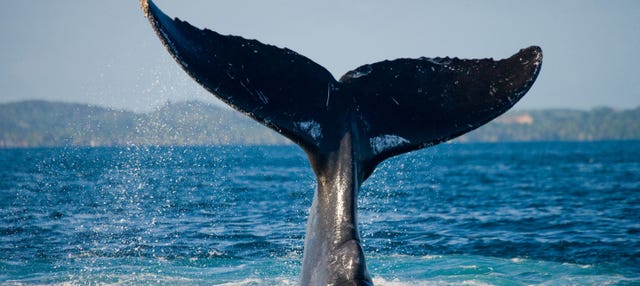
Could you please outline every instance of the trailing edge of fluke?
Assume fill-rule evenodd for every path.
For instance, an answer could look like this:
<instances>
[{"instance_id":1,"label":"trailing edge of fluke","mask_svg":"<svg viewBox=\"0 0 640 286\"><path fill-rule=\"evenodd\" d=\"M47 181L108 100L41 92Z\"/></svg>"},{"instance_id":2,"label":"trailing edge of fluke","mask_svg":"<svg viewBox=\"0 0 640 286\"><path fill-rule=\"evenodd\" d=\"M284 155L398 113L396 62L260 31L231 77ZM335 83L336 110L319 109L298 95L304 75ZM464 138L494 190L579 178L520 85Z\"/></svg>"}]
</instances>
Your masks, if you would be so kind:
<instances>
[{"instance_id":1,"label":"trailing edge of fluke","mask_svg":"<svg viewBox=\"0 0 640 286\"><path fill-rule=\"evenodd\" d=\"M443 58L398 59L363 65L336 80L326 69L294 51L235 36L226 36L207 29L199 29L184 21L168 17L152 1L141 0L142 9L169 52L188 74L209 91L232 107L289 138L305 150L318 181L318 185L308 219L301 279L301 285L372 285L367 271L356 222L356 197L360 186L371 174L379 163L392 156L444 142L479 127L507 111L531 88L541 68L542 52L539 47L529 47L504 60Z\"/></svg>"}]
</instances>

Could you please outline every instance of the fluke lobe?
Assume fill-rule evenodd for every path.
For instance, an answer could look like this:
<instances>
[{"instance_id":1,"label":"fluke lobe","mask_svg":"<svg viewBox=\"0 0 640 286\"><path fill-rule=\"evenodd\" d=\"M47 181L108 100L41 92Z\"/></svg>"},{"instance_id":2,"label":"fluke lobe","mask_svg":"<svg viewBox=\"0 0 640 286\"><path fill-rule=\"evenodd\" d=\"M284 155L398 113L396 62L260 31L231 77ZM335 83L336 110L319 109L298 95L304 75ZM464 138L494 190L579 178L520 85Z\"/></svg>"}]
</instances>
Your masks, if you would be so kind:
<instances>
[{"instance_id":1,"label":"fluke lobe","mask_svg":"<svg viewBox=\"0 0 640 286\"><path fill-rule=\"evenodd\" d=\"M529 47L506 59L495 61L491 59L466 60L454 58L399 59L364 65L347 73L338 81L324 68L296 52L236 36L226 36L207 29L199 29L184 21L167 17L151 0L141 0L142 9L160 38L171 54L187 73L210 92L234 108L287 137L304 149L317 178L318 184L308 218L301 278L301 285L371 285L359 236L356 218L356 198L361 184L369 177L380 162L392 156L444 142L483 125L511 108L532 86L541 68L542 52L539 47Z\"/></svg>"}]
</instances>

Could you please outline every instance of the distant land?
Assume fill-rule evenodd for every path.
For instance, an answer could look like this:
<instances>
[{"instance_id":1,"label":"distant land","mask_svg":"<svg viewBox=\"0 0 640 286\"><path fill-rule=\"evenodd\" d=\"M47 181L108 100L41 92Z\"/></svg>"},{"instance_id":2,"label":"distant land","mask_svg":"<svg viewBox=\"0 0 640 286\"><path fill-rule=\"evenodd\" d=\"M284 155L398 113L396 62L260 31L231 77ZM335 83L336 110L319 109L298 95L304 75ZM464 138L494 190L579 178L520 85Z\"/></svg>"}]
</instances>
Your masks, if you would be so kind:
<instances>
[{"instance_id":1,"label":"distant land","mask_svg":"<svg viewBox=\"0 0 640 286\"><path fill-rule=\"evenodd\" d=\"M287 139L236 111L197 101L169 103L152 112L140 113L81 104L40 101L24 101L20 102L0 104L0 148L27 147L98 146L123 146L140 145L183 146L244 145L273 145L292 144ZM510 111L492 122L455 140L459 142L562 141L640 140L640 106L634 109L618 110L607 108L598 108L587 111L565 109L525 110Z\"/></svg>"}]
</instances>

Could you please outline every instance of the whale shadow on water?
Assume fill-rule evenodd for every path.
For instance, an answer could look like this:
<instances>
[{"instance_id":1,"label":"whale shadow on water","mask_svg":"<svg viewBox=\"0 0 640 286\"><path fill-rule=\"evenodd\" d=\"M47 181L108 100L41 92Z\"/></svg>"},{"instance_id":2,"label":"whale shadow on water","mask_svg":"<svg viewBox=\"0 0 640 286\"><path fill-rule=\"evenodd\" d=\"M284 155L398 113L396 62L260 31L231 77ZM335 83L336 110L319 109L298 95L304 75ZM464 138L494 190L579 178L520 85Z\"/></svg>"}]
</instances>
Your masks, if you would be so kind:
<instances>
[{"instance_id":1,"label":"whale shadow on water","mask_svg":"<svg viewBox=\"0 0 640 286\"><path fill-rule=\"evenodd\" d=\"M531 88L541 68L542 52L539 47L529 47L504 60L443 58L399 59L364 65L348 72L337 81L325 68L296 52L236 36L226 36L207 29L199 29L182 20L169 18L150 0L141 0L142 9L165 46L185 71L207 90L232 107L289 138L305 151L317 179L317 187L309 214L305 239L301 279L301 285L373 285L367 269L357 226L356 199L360 186L372 173L378 164L389 157L438 144L473 130L507 111Z\"/></svg>"}]
</instances>

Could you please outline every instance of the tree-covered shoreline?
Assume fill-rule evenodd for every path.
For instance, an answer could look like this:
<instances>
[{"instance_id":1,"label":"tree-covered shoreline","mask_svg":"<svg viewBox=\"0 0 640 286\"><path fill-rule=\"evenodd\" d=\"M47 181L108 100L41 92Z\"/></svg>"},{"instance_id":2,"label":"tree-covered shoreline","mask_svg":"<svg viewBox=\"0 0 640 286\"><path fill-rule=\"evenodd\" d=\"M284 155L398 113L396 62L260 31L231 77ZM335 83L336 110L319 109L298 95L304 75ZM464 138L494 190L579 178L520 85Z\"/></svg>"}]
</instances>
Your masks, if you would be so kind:
<instances>
[{"instance_id":1,"label":"tree-covered shoreline","mask_svg":"<svg viewBox=\"0 0 640 286\"><path fill-rule=\"evenodd\" d=\"M83 104L39 101L24 101L20 102L0 104L0 148L27 147L98 146L129 146L133 145L176 146L257 145L273 145L292 144L286 138L235 111L211 104L194 101L170 103L150 112L138 113ZM604 107L587 111L566 109L522 110L510 111L492 122L456 139L457 142L495 142L640 140L640 108L620 110Z\"/></svg>"}]
</instances>

